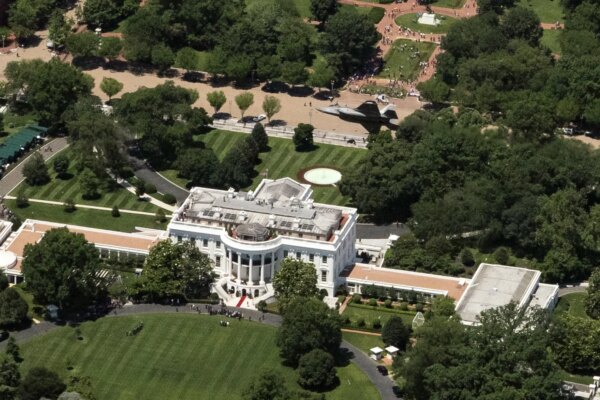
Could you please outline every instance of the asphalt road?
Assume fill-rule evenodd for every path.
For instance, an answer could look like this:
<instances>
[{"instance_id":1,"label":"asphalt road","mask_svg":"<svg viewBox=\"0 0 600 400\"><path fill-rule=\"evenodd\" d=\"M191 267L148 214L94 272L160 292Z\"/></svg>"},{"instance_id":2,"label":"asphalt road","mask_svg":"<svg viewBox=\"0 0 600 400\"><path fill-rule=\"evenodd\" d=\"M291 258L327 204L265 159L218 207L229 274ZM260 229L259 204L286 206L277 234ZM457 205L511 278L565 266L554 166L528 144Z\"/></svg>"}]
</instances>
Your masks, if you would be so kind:
<instances>
[{"instance_id":1,"label":"asphalt road","mask_svg":"<svg viewBox=\"0 0 600 400\"><path fill-rule=\"evenodd\" d=\"M135 176L140 179L155 186L159 192L165 194L169 193L175 196L179 205L189 196L189 191L185 190L172 182L164 178L155 171L147 166L143 160L130 156L130 161L134 169Z\"/></svg>"}]
</instances>

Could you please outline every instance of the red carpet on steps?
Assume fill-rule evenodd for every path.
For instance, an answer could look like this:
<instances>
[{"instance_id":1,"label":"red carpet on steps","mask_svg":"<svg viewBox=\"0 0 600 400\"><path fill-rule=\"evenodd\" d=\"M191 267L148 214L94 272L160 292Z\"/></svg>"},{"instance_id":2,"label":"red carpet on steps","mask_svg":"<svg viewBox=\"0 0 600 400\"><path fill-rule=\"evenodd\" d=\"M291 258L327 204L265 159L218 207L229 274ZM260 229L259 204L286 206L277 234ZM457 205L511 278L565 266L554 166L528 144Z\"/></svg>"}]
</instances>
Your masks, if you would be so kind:
<instances>
[{"instance_id":1,"label":"red carpet on steps","mask_svg":"<svg viewBox=\"0 0 600 400\"><path fill-rule=\"evenodd\" d=\"M243 304L247 296L245 295L243 295L240 299L236 306L237 307L241 307Z\"/></svg>"}]
</instances>

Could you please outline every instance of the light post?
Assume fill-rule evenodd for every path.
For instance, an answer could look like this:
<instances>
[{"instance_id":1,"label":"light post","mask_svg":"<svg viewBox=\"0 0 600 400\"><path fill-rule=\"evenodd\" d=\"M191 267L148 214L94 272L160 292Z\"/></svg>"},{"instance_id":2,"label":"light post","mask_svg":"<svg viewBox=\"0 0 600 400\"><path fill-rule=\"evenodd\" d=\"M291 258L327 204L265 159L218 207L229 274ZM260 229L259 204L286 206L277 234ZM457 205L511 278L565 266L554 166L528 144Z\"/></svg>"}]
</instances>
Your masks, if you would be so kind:
<instances>
[{"instance_id":1,"label":"light post","mask_svg":"<svg viewBox=\"0 0 600 400\"><path fill-rule=\"evenodd\" d=\"M331 94L333 98L333 86L335 82L333 79L332 79L330 83L331 83Z\"/></svg>"},{"instance_id":2,"label":"light post","mask_svg":"<svg viewBox=\"0 0 600 400\"><path fill-rule=\"evenodd\" d=\"M2 35L2 48L6 47L5 46L5 41L6 35Z\"/></svg>"}]
</instances>

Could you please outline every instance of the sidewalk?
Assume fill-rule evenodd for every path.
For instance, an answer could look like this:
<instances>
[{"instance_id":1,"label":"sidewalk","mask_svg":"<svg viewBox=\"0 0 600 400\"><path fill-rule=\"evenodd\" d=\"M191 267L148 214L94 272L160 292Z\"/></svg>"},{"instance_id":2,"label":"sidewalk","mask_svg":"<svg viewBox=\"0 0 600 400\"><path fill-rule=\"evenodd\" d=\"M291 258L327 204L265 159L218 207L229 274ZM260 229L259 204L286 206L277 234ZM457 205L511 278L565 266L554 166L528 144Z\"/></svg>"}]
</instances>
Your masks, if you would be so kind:
<instances>
[{"instance_id":1,"label":"sidewalk","mask_svg":"<svg viewBox=\"0 0 600 400\"><path fill-rule=\"evenodd\" d=\"M105 211L112 211L112 208L80 204L75 204L75 208L87 209L91 209ZM53 205L63 206L64 203L56 201L43 200L39 199L28 199L29 202L35 203L39 203ZM133 210L119 209L119 213L129 214L133 214L150 216L154 216L154 213L138 211ZM16 199L16 196L4 196L5 199Z\"/></svg>"}]
</instances>

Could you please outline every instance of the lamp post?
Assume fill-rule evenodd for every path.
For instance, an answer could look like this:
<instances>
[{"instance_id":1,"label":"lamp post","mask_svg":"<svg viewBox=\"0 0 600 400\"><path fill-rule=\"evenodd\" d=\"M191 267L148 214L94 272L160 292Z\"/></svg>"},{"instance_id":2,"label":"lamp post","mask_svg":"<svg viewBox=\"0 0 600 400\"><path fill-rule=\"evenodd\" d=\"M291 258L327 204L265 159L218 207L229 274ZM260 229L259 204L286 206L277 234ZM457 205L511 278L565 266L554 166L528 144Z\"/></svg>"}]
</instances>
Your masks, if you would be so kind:
<instances>
[{"instance_id":1,"label":"lamp post","mask_svg":"<svg viewBox=\"0 0 600 400\"><path fill-rule=\"evenodd\" d=\"M335 82L336 81L332 79L330 83L331 83L331 94L333 98L333 86Z\"/></svg>"},{"instance_id":2,"label":"lamp post","mask_svg":"<svg viewBox=\"0 0 600 400\"><path fill-rule=\"evenodd\" d=\"M6 47L5 46L5 41L6 35L2 35L2 48Z\"/></svg>"}]
</instances>

